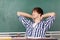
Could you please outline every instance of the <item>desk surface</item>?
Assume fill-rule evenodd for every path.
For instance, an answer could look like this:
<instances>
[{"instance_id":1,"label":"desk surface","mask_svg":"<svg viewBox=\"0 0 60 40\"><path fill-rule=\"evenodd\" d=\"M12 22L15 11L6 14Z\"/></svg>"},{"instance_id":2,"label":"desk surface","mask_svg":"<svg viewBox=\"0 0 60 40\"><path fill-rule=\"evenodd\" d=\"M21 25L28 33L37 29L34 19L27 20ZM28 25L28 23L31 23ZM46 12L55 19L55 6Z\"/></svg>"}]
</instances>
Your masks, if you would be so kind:
<instances>
[{"instance_id":1,"label":"desk surface","mask_svg":"<svg viewBox=\"0 0 60 40\"><path fill-rule=\"evenodd\" d=\"M46 38L34 37L27 37L29 38L25 37L0 37L0 40L58 40L55 38Z\"/></svg>"},{"instance_id":2,"label":"desk surface","mask_svg":"<svg viewBox=\"0 0 60 40\"><path fill-rule=\"evenodd\" d=\"M58 40L55 38L46 38L34 37L29 38L25 37L13 37L12 40Z\"/></svg>"}]
</instances>

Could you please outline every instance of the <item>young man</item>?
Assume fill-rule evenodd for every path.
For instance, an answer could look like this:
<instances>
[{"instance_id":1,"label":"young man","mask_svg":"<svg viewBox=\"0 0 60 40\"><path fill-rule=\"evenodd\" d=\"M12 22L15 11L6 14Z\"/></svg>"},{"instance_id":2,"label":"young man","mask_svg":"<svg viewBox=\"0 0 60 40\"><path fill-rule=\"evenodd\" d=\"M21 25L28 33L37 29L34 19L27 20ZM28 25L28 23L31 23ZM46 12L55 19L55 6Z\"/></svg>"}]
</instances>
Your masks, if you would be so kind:
<instances>
[{"instance_id":1,"label":"young man","mask_svg":"<svg viewBox=\"0 0 60 40\"><path fill-rule=\"evenodd\" d=\"M25 27L26 29L26 36L29 37L45 37L46 31L48 30L55 19L55 13L53 12L45 14L43 14L43 10L39 7L35 7L32 12L32 15L31 15L27 13L21 12L17 12L17 14L19 17L19 21L21 21ZM32 21L27 19L26 17L32 18L34 20ZM42 19L47 18L44 20Z\"/></svg>"}]
</instances>

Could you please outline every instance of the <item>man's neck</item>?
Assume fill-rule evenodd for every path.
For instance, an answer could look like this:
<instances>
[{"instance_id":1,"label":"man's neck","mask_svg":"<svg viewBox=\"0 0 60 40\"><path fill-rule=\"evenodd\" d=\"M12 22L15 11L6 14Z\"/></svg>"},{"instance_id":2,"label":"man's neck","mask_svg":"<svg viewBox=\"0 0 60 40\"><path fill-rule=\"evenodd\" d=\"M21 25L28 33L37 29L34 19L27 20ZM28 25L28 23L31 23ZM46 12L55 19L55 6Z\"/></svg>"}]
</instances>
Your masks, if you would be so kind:
<instances>
[{"instance_id":1,"label":"man's neck","mask_svg":"<svg viewBox=\"0 0 60 40\"><path fill-rule=\"evenodd\" d=\"M35 19L34 20L35 23L39 23L41 20L41 18L39 17Z\"/></svg>"}]
</instances>

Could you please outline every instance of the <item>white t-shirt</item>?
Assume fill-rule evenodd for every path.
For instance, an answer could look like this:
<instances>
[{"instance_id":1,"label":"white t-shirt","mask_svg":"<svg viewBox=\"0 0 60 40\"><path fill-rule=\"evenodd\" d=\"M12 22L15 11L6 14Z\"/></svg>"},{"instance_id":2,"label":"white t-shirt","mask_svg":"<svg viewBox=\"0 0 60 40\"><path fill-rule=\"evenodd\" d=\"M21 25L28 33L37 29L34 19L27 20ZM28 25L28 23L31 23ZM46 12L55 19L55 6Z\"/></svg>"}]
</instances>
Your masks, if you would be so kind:
<instances>
[{"instance_id":1,"label":"white t-shirt","mask_svg":"<svg viewBox=\"0 0 60 40\"><path fill-rule=\"evenodd\" d=\"M36 33L34 33L36 29L35 30L37 23L33 23L33 28L34 28L32 32L33 32L32 35L33 38L34 36L34 34Z\"/></svg>"},{"instance_id":2,"label":"white t-shirt","mask_svg":"<svg viewBox=\"0 0 60 40\"><path fill-rule=\"evenodd\" d=\"M37 24L38 23L33 23L33 27L35 27Z\"/></svg>"}]
</instances>

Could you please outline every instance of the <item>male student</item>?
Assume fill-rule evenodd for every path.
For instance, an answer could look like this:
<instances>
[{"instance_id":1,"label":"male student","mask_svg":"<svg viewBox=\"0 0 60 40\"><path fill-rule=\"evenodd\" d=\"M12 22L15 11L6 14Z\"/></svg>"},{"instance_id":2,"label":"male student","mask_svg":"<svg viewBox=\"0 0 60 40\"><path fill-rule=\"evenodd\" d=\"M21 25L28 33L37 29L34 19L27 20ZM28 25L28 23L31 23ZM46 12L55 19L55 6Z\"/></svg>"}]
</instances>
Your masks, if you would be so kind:
<instances>
[{"instance_id":1,"label":"male student","mask_svg":"<svg viewBox=\"0 0 60 40\"><path fill-rule=\"evenodd\" d=\"M21 21L25 27L26 29L26 36L29 37L45 37L46 31L48 30L55 19L55 13L53 12L48 13L44 14L43 15L43 10L39 7L35 7L32 11L32 15L29 14L24 12L17 12L18 18L19 16L19 21ZM32 21L27 19L26 17L34 19ZM44 20L42 19L47 18Z\"/></svg>"}]
</instances>

